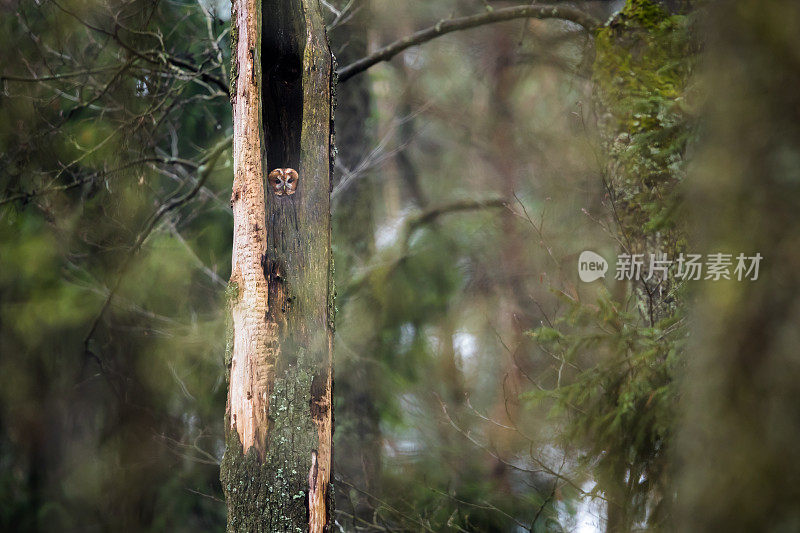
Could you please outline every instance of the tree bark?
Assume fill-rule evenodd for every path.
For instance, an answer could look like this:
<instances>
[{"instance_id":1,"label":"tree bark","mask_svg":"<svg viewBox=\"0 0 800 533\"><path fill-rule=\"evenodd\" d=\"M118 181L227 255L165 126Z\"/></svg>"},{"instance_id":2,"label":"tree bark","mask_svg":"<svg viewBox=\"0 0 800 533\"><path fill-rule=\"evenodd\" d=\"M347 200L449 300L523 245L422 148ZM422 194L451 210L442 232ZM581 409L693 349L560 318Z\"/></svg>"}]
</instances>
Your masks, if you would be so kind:
<instances>
[{"instance_id":1,"label":"tree bark","mask_svg":"<svg viewBox=\"0 0 800 533\"><path fill-rule=\"evenodd\" d=\"M661 252L674 260L686 247L686 229L675 216L682 197L676 192L685 174L684 156L691 128L680 108L691 71L693 52L689 35L677 12L688 8L681 0L627 0L622 10L595 32L596 55L593 67L593 92L600 119L600 132L608 157L604 177L610 213L617 230L621 253L650 255ZM605 530L610 533L626 533L646 521L649 525L663 523L670 511L669 474L664 457L670 450L669 434L651 423L648 440L631 446L628 437L632 430L622 427L617 449L607 450L596 467L597 481L608 502ZM682 314L681 294L673 268L664 279L640 280L632 282L633 301L641 314L642 327L656 327L666 319L675 320ZM676 386L671 376L651 385L653 389ZM662 407L674 421L677 406L671 403ZM617 381L638 378L623 368Z\"/></svg>"},{"instance_id":2,"label":"tree bark","mask_svg":"<svg viewBox=\"0 0 800 533\"><path fill-rule=\"evenodd\" d=\"M226 416L226 451L220 470L228 508L228 532L325 531L329 524L332 440L332 391L333 295L330 238L330 191L332 128L331 102L332 60L318 4L312 0L234 0L232 12L232 94L234 133L234 178L231 202L234 218L232 270L228 293L231 325L226 363L230 380ZM273 168L294 168L300 173L295 194L279 194L263 185L266 173Z\"/></svg>"}]
</instances>

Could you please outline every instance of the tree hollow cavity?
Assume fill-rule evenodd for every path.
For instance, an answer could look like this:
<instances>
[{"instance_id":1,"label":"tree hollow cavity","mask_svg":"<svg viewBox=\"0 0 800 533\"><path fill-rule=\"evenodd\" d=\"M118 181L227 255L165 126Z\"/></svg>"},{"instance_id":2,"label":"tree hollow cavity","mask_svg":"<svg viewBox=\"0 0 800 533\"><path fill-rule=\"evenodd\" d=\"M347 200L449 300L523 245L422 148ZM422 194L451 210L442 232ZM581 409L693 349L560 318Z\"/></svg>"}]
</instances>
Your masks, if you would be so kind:
<instances>
[{"instance_id":1,"label":"tree hollow cavity","mask_svg":"<svg viewBox=\"0 0 800 533\"><path fill-rule=\"evenodd\" d=\"M265 135L267 172L276 168L291 168L299 170L303 106L303 90L302 81L303 59L305 43L301 37L306 34L302 7L299 0L264 0L262 6L262 36L261 45L262 77L264 85L262 95L263 117L263 126Z\"/></svg>"}]
</instances>

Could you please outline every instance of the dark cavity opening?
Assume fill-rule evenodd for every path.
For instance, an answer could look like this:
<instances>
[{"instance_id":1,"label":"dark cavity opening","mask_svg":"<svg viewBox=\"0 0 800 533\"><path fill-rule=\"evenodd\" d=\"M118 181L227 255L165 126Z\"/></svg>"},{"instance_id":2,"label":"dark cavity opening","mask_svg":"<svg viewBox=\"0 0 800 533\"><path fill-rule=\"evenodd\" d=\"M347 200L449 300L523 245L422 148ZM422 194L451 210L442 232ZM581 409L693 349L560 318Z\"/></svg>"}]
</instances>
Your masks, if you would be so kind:
<instances>
[{"instance_id":1,"label":"dark cavity opening","mask_svg":"<svg viewBox=\"0 0 800 533\"><path fill-rule=\"evenodd\" d=\"M277 168L293 168L299 171L303 100L302 73L302 60L305 43L305 22L301 5L299 0L264 0L262 6L262 30L261 52L263 88L262 95L263 112L262 116L266 145L267 172Z\"/></svg>"}]
</instances>

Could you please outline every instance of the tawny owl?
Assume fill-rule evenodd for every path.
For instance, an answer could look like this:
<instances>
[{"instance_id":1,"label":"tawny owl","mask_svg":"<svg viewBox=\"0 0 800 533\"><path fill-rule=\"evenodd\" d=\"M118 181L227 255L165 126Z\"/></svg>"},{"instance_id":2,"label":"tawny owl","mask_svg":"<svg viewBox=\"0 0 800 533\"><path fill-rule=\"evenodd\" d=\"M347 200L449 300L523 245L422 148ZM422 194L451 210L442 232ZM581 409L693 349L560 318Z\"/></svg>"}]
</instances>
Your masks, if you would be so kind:
<instances>
[{"instance_id":1,"label":"tawny owl","mask_svg":"<svg viewBox=\"0 0 800 533\"><path fill-rule=\"evenodd\" d=\"M268 176L268 181L270 188L275 194L276 196L293 195L296 191L299 179L299 176L296 170L289 168L278 168L270 172Z\"/></svg>"}]
</instances>

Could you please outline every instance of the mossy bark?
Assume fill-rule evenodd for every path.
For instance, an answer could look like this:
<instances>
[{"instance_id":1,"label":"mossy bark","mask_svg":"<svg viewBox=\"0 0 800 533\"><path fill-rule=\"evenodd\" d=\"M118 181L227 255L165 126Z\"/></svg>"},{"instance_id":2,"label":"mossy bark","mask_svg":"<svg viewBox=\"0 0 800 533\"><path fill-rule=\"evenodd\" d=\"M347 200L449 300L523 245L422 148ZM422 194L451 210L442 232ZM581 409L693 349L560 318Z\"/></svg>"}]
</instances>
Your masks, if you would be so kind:
<instances>
[{"instance_id":1,"label":"mossy bark","mask_svg":"<svg viewBox=\"0 0 800 533\"><path fill-rule=\"evenodd\" d=\"M231 203L234 211L234 254L230 292L232 333L230 358L226 358L230 380L226 421L226 451L221 467L221 479L228 505L228 532L327 531L331 506L332 406L332 359L333 319L330 226L332 120L331 109L333 63L317 1L309 0L235 0L233 5L234 57L234 183ZM269 169L292 167L300 173L297 189L293 195L277 195L263 184Z\"/></svg>"},{"instance_id":2,"label":"mossy bark","mask_svg":"<svg viewBox=\"0 0 800 533\"><path fill-rule=\"evenodd\" d=\"M673 258L686 247L684 232L676 215L681 201L676 189L685 176L684 153L693 132L687 121L685 92L693 64L693 53L686 16L669 12L665 4L649 0L628 0L625 6L609 23L597 30L595 39L596 55L593 69L594 93L600 116L600 125L608 156L605 178L613 215L624 253L635 254L664 253ZM642 312L651 325L675 312L674 279L662 281L642 282L638 287Z\"/></svg>"},{"instance_id":3,"label":"mossy bark","mask_svg":"<svg viewBox=\"0 0 800 533\"><path fill-rule=\"evenodd\" d=\"M595 33L596 54L593 69L594 94L601 132L608 157L604 176L610 213L617 230L622 253L644 255L646 269L650 254L661 253L674 260L686 247L685 230L678 219L680 203L679 186L685 175L684 153L694 131L686 117L685 108L686 91L693 62L693 48L686 17L679 12L684 6L679 2L659 2L652 0L628 0L622 10ZM652 436L646 443L633 444L601 458L597 471L597 480L608 501L606 532L627 532L644 522L656 530L669 513L670 506L668 473L664 456L669 448L669 432L654 427L644 433ZM680 288L673 268L665 278L633 281L632 288L645 327L656 327L665 320L674 320L681 313ZM671 376L667 382L651 383L653 389L676 386ZM619 379L636 379L623 371ZM676 406L670 405L666 410L674 412ZM623 435L619 442L631 441Z\"/></svg>"}]
</instances>

